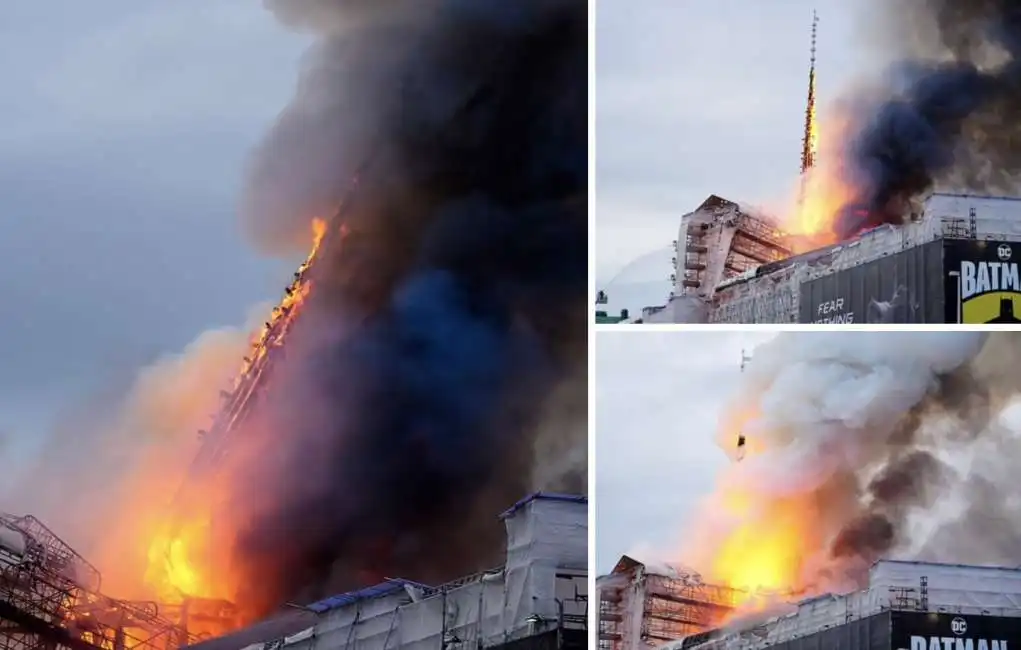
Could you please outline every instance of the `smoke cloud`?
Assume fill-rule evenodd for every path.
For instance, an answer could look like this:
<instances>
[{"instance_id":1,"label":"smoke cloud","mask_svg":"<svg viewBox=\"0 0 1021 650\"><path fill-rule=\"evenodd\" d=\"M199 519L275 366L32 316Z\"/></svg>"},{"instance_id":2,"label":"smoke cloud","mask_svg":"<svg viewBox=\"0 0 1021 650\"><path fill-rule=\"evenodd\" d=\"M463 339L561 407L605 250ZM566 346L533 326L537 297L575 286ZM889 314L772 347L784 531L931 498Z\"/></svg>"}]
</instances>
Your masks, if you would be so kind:
<instances>
[{"instance_id":1,"label":"smoke cloud","mask_svg":"<svg viewBox=\"0 0 1021 650\"><path fill-rule=\"evenodd\" d=\"M282 252L307 231L309 219L343 208L332 226L348 233L317 267L310 296L263 402L243 433L245 452L224 472L231 491L220 516L233 525L233 569L241 576L237 601L255 617L290 599L305 600L395 575L435 583L503 562L503 532L495 515L532 489L584 490L584 466L587 256L587 9L584 0L285 1L265 3L284 24L315 34L296 95L254 156L241 212L250 231L264 248Z\"/></svg>"},{"instance_id":2,"label":"smoke cloud","mask_svg":"<svg viewBox=\"0 0 1021 650\"><path fill-rule=\"evenodd\" d=\"M759 542L769 538L770 526L785 526L796 533L798 575L791 577L795 588L809 591L850 589L862 586L867 568L879 558L894 556L949 562L1016 563L1021 552L1020 495L1011 476L1020 448L1017 423L1010 425L1003 414L1018 394L1021 372L1014 362L1021 353L1021 335L1010 333L983 334L974 332L834 333L784 334L757 349L721 431L721 445L735 454L738 431L746 437L747 457L724 476L722 495L746 495L754 501ZM699 541L709 555L741 524L710 513L706 521L712 539ZM697 566L707 566L705 558L696 558Z\"/></svg>"},{"instance_id":3,"label":"smoke cloud","mask_svg":"<svg viewBox=\"0 0 1021 650\"><path fill-rule=\"evenodd\" d=\"M972 191L1013 191L1021 165L1021 142L1017 118L1021 113L1021 8L1012 0L910 0L896 3L877 3L878 21L898 60L881 81L879 94L861 95L845 102L844 112L849 119L848 134L839 154L844 178L855 188L839 215L835 233L844 239L865 227L901 221L915 198L939 184Z\"/></svg>"}]
</instances>

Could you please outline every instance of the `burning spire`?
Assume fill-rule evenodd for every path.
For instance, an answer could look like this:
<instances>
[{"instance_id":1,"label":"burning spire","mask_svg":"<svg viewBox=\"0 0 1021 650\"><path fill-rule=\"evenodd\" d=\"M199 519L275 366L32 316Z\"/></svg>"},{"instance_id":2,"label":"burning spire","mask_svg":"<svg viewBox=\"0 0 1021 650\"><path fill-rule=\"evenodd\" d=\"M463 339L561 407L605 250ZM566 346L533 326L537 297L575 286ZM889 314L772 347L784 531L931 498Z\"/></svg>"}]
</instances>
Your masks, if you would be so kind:
<instances>
[{"instance_id":1,"label":"burning spire","mask_svg":"<svg viewBox=\"0 0 1021 650\"><path fill-rule=\"evenodd\" d=\"M815 92L815 71L818 17L817 13L813 11L812 20L809 79L801 160L801 171L803 175L814 165L817 151L817 135Z\"/></svg>"}]
</instances>

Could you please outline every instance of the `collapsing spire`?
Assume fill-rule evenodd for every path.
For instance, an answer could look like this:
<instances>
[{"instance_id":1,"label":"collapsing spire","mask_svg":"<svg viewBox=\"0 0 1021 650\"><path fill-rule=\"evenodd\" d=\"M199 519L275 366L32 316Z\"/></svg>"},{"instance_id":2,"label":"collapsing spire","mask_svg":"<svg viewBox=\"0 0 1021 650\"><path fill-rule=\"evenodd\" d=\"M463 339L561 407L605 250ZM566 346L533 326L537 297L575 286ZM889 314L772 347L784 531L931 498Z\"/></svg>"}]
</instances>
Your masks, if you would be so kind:
<instances>
[{"instance_id":1,"label":"collapsing spire","mask_svg":"<svg viewBox=\"0 0 1021 650\"><path fill-rule=\"evenodd\" d=\"M818 14L813 10L812 23L809 80L801 160L801 172L805 174L814 164L816 155L817 143L816 109L815 102L815 73Z\"/></svg>"},{"instance_id":2,"label":"collapsing spire","mask_svg":"<svg viewBox=\"0 0 1021 650\"><path fill-rule=\"evenodd\" d=\"M815 72L817 33L818 18L817 14L813 9L812 20L809 80L801 158L801 176L798 200L799 211L803 209L807 190L807 173L815 164L818 137L816 119L815 92Z\"/></svg>"}]
</instances>

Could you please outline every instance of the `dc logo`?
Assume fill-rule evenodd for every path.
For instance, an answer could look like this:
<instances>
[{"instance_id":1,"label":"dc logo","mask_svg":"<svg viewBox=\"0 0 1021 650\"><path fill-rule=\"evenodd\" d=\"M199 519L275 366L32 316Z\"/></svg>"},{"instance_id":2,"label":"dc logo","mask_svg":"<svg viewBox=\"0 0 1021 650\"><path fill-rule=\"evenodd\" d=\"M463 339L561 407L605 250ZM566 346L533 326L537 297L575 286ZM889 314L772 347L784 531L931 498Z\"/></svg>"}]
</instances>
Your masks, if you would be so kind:
<instances>
[{"instance_id":1,"label":"dc logo","mask_svg":"<svg viewBox=\"0 0 1021 650\"><path fill-rule=\"evenodd\" d=\"M951 622L951 629L953 633L959 636L965 634L967 630L967 624L964 619L959 617L954 617Z\"/></svg>"},{"instance_id":2,"label":"dc logo","mask_svg":"<svg viewBox=\"0 0 1021 650\"><path fill-rule=\"evenodd\" d=\"M1000 244L997 248L997 254L1000 260L1005 261L1009 260L1012 256L1012 251L1011 247L1007 244Z\"/></svg>"}]
</instances>

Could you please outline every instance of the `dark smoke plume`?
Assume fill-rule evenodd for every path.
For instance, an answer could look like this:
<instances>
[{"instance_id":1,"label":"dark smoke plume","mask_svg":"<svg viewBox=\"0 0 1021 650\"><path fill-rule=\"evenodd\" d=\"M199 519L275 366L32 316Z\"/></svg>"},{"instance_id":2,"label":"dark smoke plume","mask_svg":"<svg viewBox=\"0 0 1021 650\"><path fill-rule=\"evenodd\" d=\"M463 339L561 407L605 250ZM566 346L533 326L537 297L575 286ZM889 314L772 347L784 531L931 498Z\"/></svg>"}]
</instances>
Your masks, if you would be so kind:
<instances>
[{"instance_id":1,"label":"dark smoke plume","mask_svg":"<svg viewBox=\"0 0 1021 650\"><path fill-rule=\"evenodd\" d=\"M1002 413L1021 393L1021 367L1016 363L1021 352L1021 335L1014 333L989 334L978 353L965 364L936 372L924 398L899 418L896 428L872 457L876 469L859 496L859 508L835 536L829 551L839 564L853 557L845 566L857 587L865 582L863 570L881 557L897 556L953 563L1016 565L1021 561L1021 493L1014 486L1013 470L1021 454L1018 432L1001 422ZM911 525L914 516L931 517L948 501L957 501L958 513L943 517L930 532L922 532ZM959 458L973 455L973 461L962 466Z\"/></svg>"},{"instance_id":2,"label":"dark smoke plume","mask_svg":"<svg viewBox=\"0 0 1021 650\"><path fill-rule=\"evenodd\" d=\"M882 100L853 107L849 137L842 155L845 175L856 191L853 200L839 212L836 232L842 239L873 225L901 222L913 200L939 183L953 184L964 190L1011 190L1021 168L1021 133L1017 125L1021 110L1021 4L1015 0L911 0L882 4L883 21L898 44L913 43L911 57L890 71Z\"/></svg>"},{"instance_id":3,"label":"dark smoke plume","mask_svg":"<svg viewBox=\"0 0 1021 650\"><path fill-rule=\"evenodd\" d=\"M989 356L980 352L968 363L935 371L923 398L895 419L895 424L881 447L871 456L874 472L859 493L857 510L837 532L830 546L830 554L843 568L843 577L860 586L866 581L865 572L871 564L911 542L910 518L913 513L928 511L953 490L956 480L955 470L937 454L952 444L972 445L980 436L989 435L993 420L1007 402L995 396L990 385L978 377L990 374L984 362ZM983 347L996 346L1009 349L1017 345L1017 337L1010 339L989 338ZM941 561L960 562L956 557L943 557ZM933 425L936 420L944 422L942 427Z\"/></svg>"},{"instance_id":4,"label":"dark smoke plume","mask_svg":"<svg viewBox=\"0 0 1021 650\"><path fill-rule=\"evenodd\" d=\"M283 250L314 216L328 216L359 177L340 217L350 233L317 269L311 297L258 417L245 436L249 447L234 472L223 519L236 523L233 560L244 577L238 599L255 616L291 599L305 600L396 575L431 583L501 563L504 537L496 514L532 489L584 490L586 322L587 258L587 3L582 0L267 0L282 22L317 34L297 92L255 157L242 213L262 244Z\"/></svg>"},{"instance_id":5,"label":"dark smoke plume","mask_svg":"<svg viewBox=\"0 0 1021 650\"><path fill-rule=\"evenodd\" d=\"M925 546L922 555L928 559L947 562L1021 562L1021 527L1002 525L1016 515L1011 499L988 500L991 476L999 475L1003 496L1011 492L1008 467L1017 460L1017 436L996 422L1005 406L1021 393L1021 373L1016 362L1021 351L1021 335L1004 333L989 336L979 353L968 363L937 375L925 398L900 417L897 427L887 441L886 456L864 491L861 512L837 536L831 548L834 557L858 556L863 567L913 541L908 525L911 513L931 510L940 499L958 493L966 503L962 518L941 526ZM993 443L1001 470L992 472L980 468L986 460L961 475L936 455L954 445L964 451L983 447ZM980 541L964 522L973 518L988 522L991 512L1004 507L999 525L983 528L990 536ZM967 540L971 550L965 554L956 549L935 550L949 539ZM976 552L978 548L989 550L991 540L1011 539L1011 552ZM943 420L943 427L933 426L933 420Z\"/></svg>"}]
</instances>

